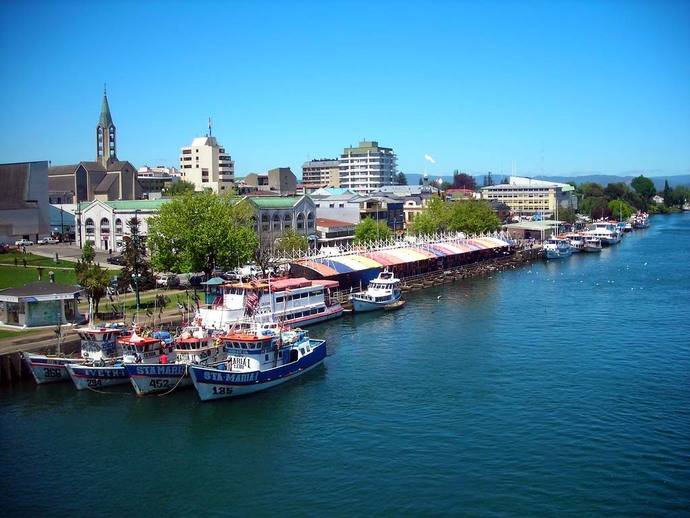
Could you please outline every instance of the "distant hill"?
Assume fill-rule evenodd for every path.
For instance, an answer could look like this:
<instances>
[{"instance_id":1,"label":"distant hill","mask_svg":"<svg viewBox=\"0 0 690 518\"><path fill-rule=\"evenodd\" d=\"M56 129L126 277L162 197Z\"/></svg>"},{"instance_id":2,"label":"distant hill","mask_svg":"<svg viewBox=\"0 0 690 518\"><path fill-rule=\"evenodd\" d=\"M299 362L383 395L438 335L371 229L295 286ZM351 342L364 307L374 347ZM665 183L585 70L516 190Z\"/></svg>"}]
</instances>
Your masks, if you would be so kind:
<instances>
[{"instance_id":1,"label":"distant hill","mask_svg":"<svg viewBox=\"0 0 690 518\"><path fill-rule=\"evenodd\" d=\"M605 186L610 183L623 182L629 184L635 176L624 176L597 174L592 175L552 176L539 175L532 178L543 180L563 183L574 182L578 184L594 182ZM666 176L650 177L654 183L657 190L663 190L665 180L668 180L670 186L673 187L680 185L690 186L690 175L675 175L673 176ZM406 173L407 180L409 185L418 185L419 179L423 176L422 174ZM452 182L452 175L429 175L430 181L434 181L438 178L448 182ZM479 187L483 186L484 175L474 175L476 182ZM494 183L500 183L504 177L508 175L493 174Z\"/></svg>"}]
</instances>

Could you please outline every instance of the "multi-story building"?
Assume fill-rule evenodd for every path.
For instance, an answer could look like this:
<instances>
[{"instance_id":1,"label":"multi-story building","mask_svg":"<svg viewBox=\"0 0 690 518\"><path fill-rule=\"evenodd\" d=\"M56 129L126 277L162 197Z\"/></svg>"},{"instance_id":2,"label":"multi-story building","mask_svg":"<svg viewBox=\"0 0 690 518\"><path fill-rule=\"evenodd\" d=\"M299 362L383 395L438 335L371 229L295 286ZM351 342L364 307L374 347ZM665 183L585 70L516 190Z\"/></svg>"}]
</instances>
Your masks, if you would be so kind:
<instances>
[{"instance_id":1,"label":"multi-story building","mask_svg":"<svg viewBox=\"0 0 690 518\"><path fill-rule=\"evenodd\" d=\"M81 248L86 241L93 241L95 249L120 251L124 244L123 238L130 234L127 222L135 216L139 219L139 231L144 240L148 230L147 222L148 218L159 213L160 206L171 200L167 199L151 200L103 201L98 200L88 203L79 204L76 215L78 243Z\"/></svg>"},{"instance_id":2,"label":"multi-story building","mask_svg":"<svg viewBox=\"0 0 690 518\"><path fill-rule=\"evenodd\" d=\"M523 216L532 216L537 214L547 218L555 215L556 207L577 209L577 199L574 193L574 189L571 185L527 178L510 176L508 184L486 186L481 189L482 199L499 201L506 204L514 215Z\"/></svg>"},{"instance_id":3,"label":"multi-story building","mask_svg":"<svg viewBox=\"0 0 690 518\"><path fill-rule=\"evenodd\" d=\"M129 200L141 198L143 190L136 177L136 171L130 162L119 160L117 156L117 133L110 111L106 92L104 91L100 117L96 127L96 161L83 161L76 164L48 167L48 191L50 203L74 203L90 201L97 199L105 201L112 200Z\"/></svg>"},{"instance_id":4,"label":"multi-story building","mask_svg":"<svg viewBox=\"0 0 690 518\"><path fill-rule=\"evenodd\" d=\"M48 161L36 161L22 163L0 164L0 220L0 243L11 243L19 239L29 239L35 242L40 236L49 234L50 207L48 196Z\"/></svg>"},{"instance_id":5,"label":"multi-story building","mask_svg":"<svg viewBox=\"0 0 690 518\"><path fill-rule=\"evenodd\" d=\"M204 137L193 138L191 146L181 148L180 163L181 179L194 184L196 192L210 189L214 192L223 193L230 190L234 183L234 162L224 149L211 134L209 125L209 134Z\"/></svg>"},{"instance_id":6,"label":"multi-story building","mask_svg":"<svg viewBox=\"0 0 690 518\"><path fill-rule=\"evenodd\" d=\"M180 172L174 167L167 167L161 166L153 167L143 166L137 170L137 178L142 187L143 191L149 195L149 198L154 197L150 195L160 193L166 186L177 182L180 178Z\"/></svg>"},{"instance_id":7,"label":"multi-story building","mask_svg":"<svg viewBox=\"0 0 690 518\"><path fill-rule=\"evenodd\" d=\"M284 196L284 195L293 196L296 194L296 177L289 167L280 167L269 170L266 174L249 173L244 179L244 185L252 190L269 192Z\"/></svg>"},{"instance_id":8,"label":"multi-story building","mask_svg":"<svg viewBox=\"0 0 690 518\"><path fill-rule=\"evenodd\" d=\"M349 147L344 149L339 162L340 187L351 189L362 194L368 194L379 189L383 186L393 184L396 173L396 156L392 149L382 147L375 141L362 141L357 148Z\"/></svg>"},{"instance_id":9,"label":"multi-story building","mask_svg":"<svg viewBox=\"0 0 690 518\"><path fill-rule=\"evenodd\" d=\"M280 237L285 230L293 229L298 233L309 237L315 235L316 208L313 200L308 196L263 196L247 197L246 199L252 206L255 212L256 226L257 233L261 241L271 242Z\"/></svg>"},{"instance_id":10,"label":"multi-story building","mask_svg":"<svg viewBox=\"0 0 690 518\"><path fill-rule=\"evenodd\" d=\"M341 188L337 189L331 189L321 188L310 195L313 199L320 218L323 218L357 224L367 217L385 223L394 231L402 231L404 227L404 198L378 192L370 196L357 194L350 190Z\"/></svg>"},{"instance_id":11,"label":"multi-story building","mask_svg":"<svg viewBox=\"0 0 690 518\"><path fill-rule=\"evenodd\" d=\"M306 162L302 165L302 183L306 192L310 192L323 187L331 187L336 188L340 187L340 171L338 159L319 159Z\"/></svg>"}]
</instances>

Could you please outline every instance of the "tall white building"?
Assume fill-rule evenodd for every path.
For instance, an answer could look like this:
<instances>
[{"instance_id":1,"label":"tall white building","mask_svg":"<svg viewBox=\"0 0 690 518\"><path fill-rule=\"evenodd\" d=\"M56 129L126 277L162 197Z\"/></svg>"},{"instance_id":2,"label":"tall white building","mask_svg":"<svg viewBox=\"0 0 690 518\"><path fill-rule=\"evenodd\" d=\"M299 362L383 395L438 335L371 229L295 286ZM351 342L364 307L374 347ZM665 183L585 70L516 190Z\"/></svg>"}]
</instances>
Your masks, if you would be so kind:
<instances>
[{"instance_id":1,"label":"tall white building","mask_svg":"<svg viewBox=\"0 0 690 518\"><path fill-rule=\"evenodd\" d=\"M210 131L208 136L195 138L190 146L181 148L180 165L181 179L193 183L196 191L202 191L206 189L211 189L215 192L223 193L232 188L234 183L234 162L217 141L215 137L210 136Z\"/></svg>"},{"instance_id":2,"label":"tall white building","mask_svg":"<svg viewBox=\"0 0 690 518\"><path fill-rule=\"evenodd\" d=\"M391 148L380 147L376 141L362 141L357 148L350 147L345 148L341 156L339 165L340 181L340 188L350 189L363 194L368 194L377 190L383 186L393 184L396 173L396 155Z\"/></svg>"}]
</instances>

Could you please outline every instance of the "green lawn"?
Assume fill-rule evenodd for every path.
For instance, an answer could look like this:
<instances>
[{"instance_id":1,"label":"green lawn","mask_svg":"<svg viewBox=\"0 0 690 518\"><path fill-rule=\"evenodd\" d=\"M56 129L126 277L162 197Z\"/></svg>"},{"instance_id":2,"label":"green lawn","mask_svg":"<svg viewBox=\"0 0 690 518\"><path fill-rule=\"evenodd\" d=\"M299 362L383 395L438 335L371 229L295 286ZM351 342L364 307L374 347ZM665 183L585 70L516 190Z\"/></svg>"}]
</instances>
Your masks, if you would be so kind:
<instances>
[{"instance_id":1,"label":"green lawn","mask_svg":"<svg viewBox=\"0 0 690 518\"><path fill-rule=\"evenodd\" d=\"M26 259L27 266L28 265L50 267L62 267L73 268L76 263L69 261L59 260L56 264L52 258L40 256L27 252L26 254L16 251L11 251L6 253L0 254L0 263L9 264L14 264L15 257L16 258L18 266L23 267L23 259Z\"/></svg>"},{"instance_id":2,"label":"green lawn","mask_svg":"<svg viewBox=\"0 0 690 518\"><path fill-rule=\"evenodd\" d=\"M17 331L13 331L2 329L0 329L0 340L6 338L12 338L17 336L31 334L31 333L35 333L43 330L29 330Z\"/></svg>"},{"instance_id":3,"label":"green lawn","mask_svg":"<svg viewBox=\"0 0 690 518\"><path fill-rule=\"evenodd\" d=\"M37 268L25 268L21 266L17 267L0 266L0 289L12 287L19 287L31 282L39 281ZM66 284L77 284L76 276L73 270L59 270L54 270L55 276L55 282ZM49 277L48 272L51 271L47 266L43 271L43 281L49 281Z\"/></svg>"}]
</instances>

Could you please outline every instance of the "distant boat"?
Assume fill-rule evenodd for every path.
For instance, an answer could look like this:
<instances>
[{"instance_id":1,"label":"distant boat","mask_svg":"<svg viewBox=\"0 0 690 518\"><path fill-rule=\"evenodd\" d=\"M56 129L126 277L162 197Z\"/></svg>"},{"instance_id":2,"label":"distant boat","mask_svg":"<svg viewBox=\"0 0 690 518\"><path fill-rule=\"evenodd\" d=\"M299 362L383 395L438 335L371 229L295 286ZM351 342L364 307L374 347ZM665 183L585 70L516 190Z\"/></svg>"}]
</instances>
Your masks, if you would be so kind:
<instances>
[{"instance_id":1,"label":"distant boat","mask_svg":"<svg viewBox=\"0 0 690 518\"><path fill-rule=\"evenodd\" d=\"M364 312L382 309L398 301L401 297L400 280L396 278L392 272L384 270L374 279L369 283L365 291L354 293L350 297L354 312Z\"/></svg>"},{"instance_id":2,"label":"distant boat","mask_svg":"<svg viewBox=\"0 0 690 518\"><path fill-rule=\"evenodd\" d=\"M584 251L585 242L585 238L582 234L576 233L569 233L564 236L569 242L571 246L572 253L578 253Z\"/></svg>"},{"instance_id":3,"label":"distant boat","mask_svg":"<svg viewBox=\"0 0 690 518\"><path fill-rule=\"evenodd\" d=\"M585 238L585 243L583 251L593 253L601 252L602 248L601 240L594 236L590 236Z\"/></svg>"},{"instance_id":4,"label":"distant boat","mask_svg":"<svg viewBox=\"0 0 690 518\"><path fill-rule=\"evenodd\" d=\"M622 232L619 231L615 223L613 223L606 221L594 222L594 227L591 229L586 231L585 235L589 237L598 237L601 241L602 245L611 245L619 243L621 239Z\"/></svg>"}]
</instances>

